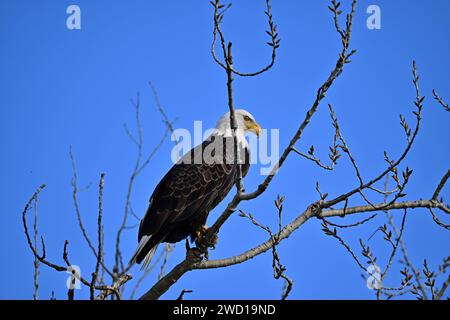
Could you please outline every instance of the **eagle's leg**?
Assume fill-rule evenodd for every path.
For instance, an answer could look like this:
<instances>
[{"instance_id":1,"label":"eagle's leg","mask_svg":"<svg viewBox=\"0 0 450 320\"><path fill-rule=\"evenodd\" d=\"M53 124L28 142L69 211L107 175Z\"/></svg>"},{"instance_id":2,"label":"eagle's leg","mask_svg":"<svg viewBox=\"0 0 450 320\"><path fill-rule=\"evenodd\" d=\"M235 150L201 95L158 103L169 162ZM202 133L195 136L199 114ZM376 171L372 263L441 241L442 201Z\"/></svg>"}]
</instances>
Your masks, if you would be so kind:
<instances>
[{"instance_id":1,"label":"eagle's leg","mask_svg":"<svg viewBox=\"0 0 450 320\"><path fill-rule=\"evenodd\" d=\"M206 225L204 223L196 232L196 241L195 241L197 246L201 246L202 244L202 242L206 234L208 229ZM217 244L218 238L217 234L213 234L210 240L207 244L207 247L212 248L214 249L216 244Z\"/></svg>"},{"instance_id":2,"label":"eagle's leg","mask_svg":"<svg viewBox=\"0 0 450 320\"><path fill-rule=\"evenodd\" d=\"M203 238L206 233L207 227L204 223L196 232L196 242L197 246L201 242Z\"/></svg>"}]
</instances>

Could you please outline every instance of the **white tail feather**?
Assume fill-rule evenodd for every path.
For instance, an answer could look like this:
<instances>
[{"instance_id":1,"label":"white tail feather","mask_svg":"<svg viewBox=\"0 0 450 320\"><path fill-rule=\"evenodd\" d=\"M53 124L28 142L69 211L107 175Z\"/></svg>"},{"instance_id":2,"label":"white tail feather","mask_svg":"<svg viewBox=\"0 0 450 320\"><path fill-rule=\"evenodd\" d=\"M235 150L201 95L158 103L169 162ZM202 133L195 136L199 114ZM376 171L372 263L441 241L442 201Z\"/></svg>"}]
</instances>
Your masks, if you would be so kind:
<instances>
[{"instance_id":1,"label":"white tail feather","mask_svg":"<svg viewBox=\"0 0 450 320\"><path fill-rule=\"evenodd\" d=\"M149 239L150 241L151 236L144 235L141 239L131 259L130 260L129 264L132 265L136 263L136 259L139 254L142 250Z\"/></svg>"},{"instance_id":2,"label":"white tail feather","mask_svg":"<svg viewBox=\"0 0 450 320\"><path fill-rule=\"evenodd\" d=\"M159 243L153 247L147 254L144 259L141 268L141 270L146 270L152 259L156 251L159 244Z\"/></svg>"},{"instance_id":3,"label":"white tail feather","mask_svg":"<svg viewBox=\"0 0 450 320\"><path fill-rule=\"evenodd\" d=\"M131 259L130 260L129 264L132 265L136 263L136 259L137 257L141 252L144 248L147 243L151 238L152 237L148 235L144 235L141 239L136 250L135 251ZM154 255L159 244L158 242L149 252L148 252L143 261L141 269L142 270L146 269L151 261L151 260Z\"/></svg>"}]
</instances>

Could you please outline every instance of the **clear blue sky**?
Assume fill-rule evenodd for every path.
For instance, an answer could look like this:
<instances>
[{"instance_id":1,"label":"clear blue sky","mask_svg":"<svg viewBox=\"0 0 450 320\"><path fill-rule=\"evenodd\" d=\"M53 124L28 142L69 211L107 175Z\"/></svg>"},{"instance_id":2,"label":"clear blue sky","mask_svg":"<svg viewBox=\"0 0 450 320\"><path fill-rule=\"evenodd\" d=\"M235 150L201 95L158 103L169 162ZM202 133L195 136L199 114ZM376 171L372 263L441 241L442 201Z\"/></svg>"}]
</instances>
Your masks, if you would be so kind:
<instances>
[{"instance_id":1,"label":"clear blue sky","mask_svg":"<svg viewBox=\"0 0 450 320\"><path fill-rule=\"evenodd\" d=\"M48 258L62 263L62 249L65 238L69 240L71 262L80 266L84 275L89 277L95 262L83 240L77 226L71 195L71 168L68 153L71 145L77 158L80 185L94 184L79 195L83 215L90 234L95 238L97 183L100 172L106 172L104 207L107 261L112 263L115 234L122 216L127 184L135 158L135 149L124 133L123 122L132 123L134 114L129 100L141 91L145 149L150 151L163 134L164 126L154 105L147 81L154 83L170 118L178 117L175 127L192 128L194 120L202 120L210 128L227 108L225 77L209 55L212 32L212 8L207 1L95 1L5 0L0 2L0 137L2 152L0 163L1 233L0 298L30 299L33 291L33 258L26 244L20 215L26 201L40 184L46 183L47 187L40 197L40 232L46 238ZM324 159L333 134L326 103L334 104L345 137L359 163L365 179L372 177L384 167L383 149L397 156L405 141L398 114L404 113L412 125L414 91L411 80L411 61L417 60L425 102L422 132L405 163L415 171L406 191L410 199L429 197L450 162L448 116L430 97L433 87L450 101L449 2L445 0L423 1L385 1L359 1L354 24L353 46L358 52L331 90L298 146L305 151L312 144ZM261 77L235 80L235 102L252 112L261 125L267 128L280 128L281 145L286 145L313 100L317 89L334 65L340 45L326 1L273 1L273 12L282 40L275 68ZM357 299L374 297L360 277L361 272L345 250L323 234L319 221L311 220L280 246L280 254L288 275L295 280L291 299ZM240 207L265 224L276 227L276 213L272 203L277 194L285 195L285 222L289 222L317 197L314 188L316 179L320 181L323 191L335 196L357 184L349 163L342 158L334 173L325 172L304 160L292 155L263 196ZM224 269L192 272L183 277L163 298L176 298L182 289L192 289L189 299L214 298L279 298L282 284L272 277L271 254L267 253L244 264ZM266 63L271 55L265 31L264 1L236 1L225 18L224 31L234 45L236 66L243 70L252 70ZM433 223L427 210L416 210L409 213L405 237L411 258L418 266L426 256L434 268L448 252L449 236ZM266 234L235 214L219 234L219 243L211 258L220 258L240 253L266 239ZM137 180L132 199L135 211L142 215L155 185L171 165L169 154L174 144L167 139L149 167ZM39 296L49 298L53 289L58 299L66 298L65 275L42 266ZM366 240L385 219L381 213L376 220L344 235L355 248L360 237ZM79 5L82 12L82 30L69 31L66 27L66 8L71 4ZM366 8L371 4L380 5L382 12L382 30L366 29ZM387 245L379 234L368 242L382 263L387 259ZM127 260L135 249L137 229L126 232L123 238L124 255ZM262 180L254 167L246 180L247 189L251 190ZM170 259L169 268L184 258L184 244L179 244ZM385 285L399 285L398 271L395 267ZM221 212L223 204L210 215L209 223ZM150 276L140 291L149 288L155 278ZM84 288L77 296L88 298L88 289ZM137 279L141 272L135 267L132 272ZM363 203L359 198L351 204ZM353 216L344 221L356 221Z\"/></svg>"}]
</instances>

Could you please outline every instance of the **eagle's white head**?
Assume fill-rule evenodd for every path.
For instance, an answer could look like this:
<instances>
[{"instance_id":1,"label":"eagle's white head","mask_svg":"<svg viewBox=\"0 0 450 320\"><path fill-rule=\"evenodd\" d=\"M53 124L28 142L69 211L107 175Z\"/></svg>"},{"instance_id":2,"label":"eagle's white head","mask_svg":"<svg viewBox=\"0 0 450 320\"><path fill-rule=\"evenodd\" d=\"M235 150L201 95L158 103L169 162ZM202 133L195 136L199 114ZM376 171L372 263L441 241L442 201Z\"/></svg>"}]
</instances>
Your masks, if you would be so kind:
<instances>
[{"instance_id":1,"label":"eagle's white head","mask_svg":"<svg viewBox=\"0 0 450 320\"><path fill-rule=\"evenodd\" d=\"M236 109L234 113L235 115L237 126L236 135L239 143L246 147L247 143L245 137L245 132L253 132L259 137L261 132L261 128L251 113L243 109ZM216 134L226 136L232 136L232 132L230 122L230 112L227 112L218 120L215 131Z\"/></svg>"}]
</instances>

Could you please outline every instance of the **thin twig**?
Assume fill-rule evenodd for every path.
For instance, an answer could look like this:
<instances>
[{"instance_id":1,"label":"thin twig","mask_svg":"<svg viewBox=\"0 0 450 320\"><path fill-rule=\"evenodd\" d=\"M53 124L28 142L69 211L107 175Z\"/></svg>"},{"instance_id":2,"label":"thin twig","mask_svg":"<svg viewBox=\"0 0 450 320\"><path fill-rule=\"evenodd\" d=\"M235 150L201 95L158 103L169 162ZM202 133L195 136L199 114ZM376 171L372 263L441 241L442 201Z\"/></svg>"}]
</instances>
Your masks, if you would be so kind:
<instances>
[{"instance_id":1,"label":"thin twig","mask_svg":"<svg viewBox=\"0 0 450 320\"><path fill-rule=\"evenodd\" d=\"M450 170L447 170L446 174L443 176L434 193L433 192L432 200L437 200L439 196L440 193L446 184L446 183L450 177Z\"/></svg>"},{"instance_id":2,"label":"thin twig","mask_svg":"<svg viewBox=\"0 0 450 320\"><path fill-rule=\"evenodd\" d=\"M431 214L433 219L436 223L438 225L443 228L447 230L450 230L450 225L449 225L442 223L434 212L432 208L428 208L430 213Z\"/></svg>"},{"instance_id":3,"label":"thin twig","mask_svg":"<svg viewBox=\"0 0 450 320\"><path fill-rule=\"evenodd\" d=\"M147 268L143 274L138 280L130 296L130 300L133 300L137 292L137 291L142 283L155 268L159 263L165 255L165 251L166 250L162 251L161 252L155 260L154 262L152 261L153 264Z\"/></svg>"},{"instance_id":4,"label":"thin twig","mask_svg":"<svg viewBox=\"0 0 450 320\"><path fill-rule=\"evenodd\" d=\"M183 300L185 294L187 293L191 293L194 291L190 290L183 289L180 294L176 300Z\"/></svg>"},{"instance_id":5,"label":"thin twig","mask_svg":"<svg viewBox=\"0 0 450 320\"><path fill-rule=\"evenodd\" d=\"M103 199L104 179L105 175L103 172L100 177L99 188L99 197L98 201L99 205L98 210L98 220L97 222L98 238L97 262L96 263L95 270L92 274L92 278L90 288L90 299L94 301L94 287L99 274L99 270L103 255L103 240L102 236L103 232L102 218L103 214Z\"/></svg>"},{"instance_id":6,"label":"thin twig","mask_svg":"<svg viewBox=\"0 0 450 320\"><path fill-rule=\"evenodd\" d=\"M34 200L34 222L33 227L34 243L34 247L37 253L38 247L38 224L37 226L38 220L38 201L37 194ZM35 256L34 263L34 291L33 298L34 300L38 300L39 280L39 259Z\"/></svg>"},{"instance_id":7,"label":"thin twig","mask_svg":"<svg viewBox=\"0 0 450 320\"><path fill-rule=\"evenodd\" d=\"M312 154L306 154L293 147L292 150L293 151L299 155L315 163L320 167L326 170L328 170L330 171L334 169L335 163L333 162L332 161L331 165L326 165L322 164L321 160L317 158Z\"/></svg>"},{"instance_id":8,"label":"thin twig","mask_svg":"<svg viewBox=\"0 0 450 320\"><path fill-rule=\"evenodd\" d=\"M277 25L274 24L270 0L266 0L266 9L265 13L268 19L269 30L266 31L270 38L270 42L266 42L272 49L271 61L268 65L255 72L245 73L239 71L228 65L226 56L224 64L217 56L215 51L215 47L218 34L221 42L222 50L224 51L226 41L223 33L220 27L225 13L231 6L231 3L226 6L221 4L219 0L214 0L210 2L214 8L214 19L213 40L211 46L211 53L214 60L220 67L242 77L252 77L260 75L271 69L275 65L277 49L280 47L280 39L278 38Z\"/></svg>"},{"instance_id":9,"label":"thin twig","mask_svg":"<svg viewBox=\"0 0 450 320\"><path fill-rule=\"evenodd\" d=\"M422 118L421 114L423 106L422 104L425 97L421 97L419 86L419 78L417 74L417 70L415 61L413 61L413 82L415 87L416 93L416 100L414 103L418 110L413 112L416 117L416 126L411 138L407 144L407 145L400 157L396 161L392 161L390 165L380 174L368 182L361 185L350 191L324 203L322 208L327 208L331 207L340 202L350 197L355 194L379 181L400 164L409 153L414 142L417 136L420 129L421 120ZM402 195L401 189L399 191L398 196L396 199Z\"/></svg>"},{"instance_id":10,"label":"thin twig","mask_svg":"<svg viewBox=\"0 0 450 320\"><path fill-rule=\"evenodd\" d=\"M81 230L83 237L88 245L93 254L96 259L98 259L97 252L91 240L88 235L84 225L78 200L78 194L79 190L78 183L78 178L76 162L75 157L73 153L72 148L69 149L69 154L71 161L73 173L72 180L72 197L75 209L75 211L80 230ZM114 275L105 264L101 259L101 265L104 271L105 271L114 279Z\"/></svg>"},{"instance_id":11,"label":"thin twig","mask_svg":"<svg viewBox=\"0 0 450 320\"><path fill-rule=\"evenodd\" d=\"M28 245L34 256L34 257L38 259L40 263L45 265L59 272L68 272L70 264L68 257L68 250L67 252L68 241L66 240L64 244L63 259L67 265L67 267L53 263L46 259L46 249L44 239L41 235L42 253L41 255L35 248L32 242L27 223L26 219L26 215L33 201L37 198L41 191L45 188L45 184L43 184L34 192L33 196L29 199L24 208L22 212L22 219L24 230ZM78 273L73 275L84 285L90 288L92 283L82 277ZM106 286L102 286L94 285L94 290L107 291L114 291L112 287ZM117 281L123 281L119 279L114 282L113 287L118 283ZM73 289L71 293L69 290L69 294L72 294L73 297ZM132 276L128 276L130 280ZM122 285L123 283L119 284Z\"/></svg>"},{"instance_id":12,"label":"thin twig","mask_svg":"<svg viewBox=\"0 0 450 320\"><path fill-rule=\"evenodd\" d=\"M134 184L136 179L139 175L148 165L153 157L162 145L170 132L173 132L172 122L170 122L160 102L154 87L150 82L150 86L154 95L157 107L163 118L163 121L166 127L164 134L156 146L152 150L144 160L143 155L144 142L141 122L140 105L140 96L138 92L136 100L131 102L135 110L135 117L137 132L137 139L127 130L127 134L131 137L130 139L137 145L137 156L135 164L129 180L125 201L125 205L124 212L121 224L117 232L116 238L115 257L114 274L117 275L125 274L131 268L131 264L125 267L120 246L122 233L129 228L127 225L128 217L131 210L131 200Z\"/></svg>"},{"instance_id":13,"label":"thin twig","mask_svg":"<svg viewBox=\"0 0 450 320\"><path fill-rule=\"evenodd\" d=\"M409 269L413 272L417 285L417 286L422 293L423 297L427 300L427 294L423 284L420 277L420 273L415 267L410 260L408 255L406 246L405 242L401 236L400 238L400 232L394 222L393 216L391 214L389 210L385 210L388 222L393 230L396 236L399 240L400 246L402 253L403 258L405 262ZM389 175L386 175L385 190L388 190L389 179ZM387 194L385 197L385 203L387 198Z\"/></svg>"},{"instance_id":14,"label":"thin twig","mask_svg":"<svg viewBox=\"0 0 450 320\"><path fill-rule=\"evenodd\" d=\"M162 264L161 265L160 272L158 276L158 280L159 280L163 277L165 273L165 269L167 265L169 256L173 250L173 249L172 245L167 243L163 252L164 252L164 259Z\"/></svg>"},{"instance_id":15,"label":"thin twig","mask_svg":"<svg viewBox=\"0 0 450 320\"><path fill-rule=\"evenodd\" d=\"M441 98L435 90L432 91L432 92L435 99L447 112L450 112L450 108L446 102Z\"/></svg>"},{"instance_id":16,"label":"thin twig","mask_svg":"<svg viewBox=\"0 0 450 320\"><path fill-rule=\"evenodd\" d=\"M356 222L356 223L344 225L338 224L333 223L327 220L325 220L328 225L335 227L344 229L346 228L350 228L362 225L369 221L373 219L378 215L376 214L374 214L369 217L360 221Z\"/></svg>"}]
</instances>

